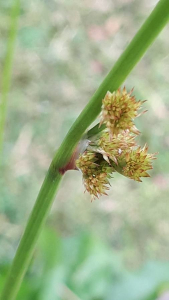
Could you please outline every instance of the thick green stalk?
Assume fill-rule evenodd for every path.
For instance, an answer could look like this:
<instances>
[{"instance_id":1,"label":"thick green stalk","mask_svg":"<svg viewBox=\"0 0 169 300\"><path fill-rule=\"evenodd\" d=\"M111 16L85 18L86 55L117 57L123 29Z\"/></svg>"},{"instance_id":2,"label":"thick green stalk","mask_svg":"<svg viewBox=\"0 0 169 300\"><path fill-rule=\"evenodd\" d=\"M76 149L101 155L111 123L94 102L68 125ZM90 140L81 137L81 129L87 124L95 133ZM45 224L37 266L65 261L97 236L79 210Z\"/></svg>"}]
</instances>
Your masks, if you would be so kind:
<instances>
[{"instance_id":1,"label":"thick green stalk","mask_svg":"<svg viewBox=\"0 0 169 300\"><path fill-rule=\"evenodd\" d=\"M42 186L25 231L20 243L3 291L1 298L1 300L14 300L25 272L27 268L41 228L46 217L54 197L56 190L61 179L61 173L63 173L75 147L83 134L88 127L94 120L100 112L102 99L108 90L112 92L120 86L131 71L166 24L169 18L169 0L161 0L136 35L105 79L77 119L73 125L56 153Z\"/></svg>"},{"instance_id":2,"label":"thick green stalk","mask_svg":"<svg viewBox=\"0 0 169 300\"><path fill-rule=\"evenodd\" d=\"M25 272L29 263L31 257L33 253L34 247L44 222L46 218L52 203L52 199L53 199L58 187L61 180L62 176L58 171L53 171L53 167L51 167L48 172L42 186L40 191L36 202L31 215L29 219L24 233L21 239L17 252L13 261L12 267L5 287L0 299L6 300L10 300L15 299L17 293L22 281Z\"/></svg>"},{"instance_id":3,"label":"thick green stalk","mask_svg":"<svg viewBox=\"0 0 169 300\"><path fill-rule=\"evenodd\" d=\"M17 28L19 16L20 4L20 0L15 0L12 8L11 15L11 23L8 41L6 57L4 63L4 67L2 75L2 87L0 105L0 155L1 155L3 140L4 131L6 115L7 105L7 100L10 87L11 75L12 71L13 59L14 55L15 45L17 34Z\"/></svg>"}]
</instances>

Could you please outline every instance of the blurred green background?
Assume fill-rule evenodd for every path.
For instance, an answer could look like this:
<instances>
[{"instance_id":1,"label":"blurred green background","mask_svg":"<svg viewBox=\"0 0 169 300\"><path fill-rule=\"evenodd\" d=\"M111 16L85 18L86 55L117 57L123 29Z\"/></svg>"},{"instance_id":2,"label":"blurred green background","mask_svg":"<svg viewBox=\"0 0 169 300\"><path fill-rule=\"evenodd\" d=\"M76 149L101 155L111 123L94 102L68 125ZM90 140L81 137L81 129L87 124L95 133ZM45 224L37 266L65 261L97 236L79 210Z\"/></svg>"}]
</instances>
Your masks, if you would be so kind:
<instances>
[{"instance_id":1,"label":"blurred green background","mask_svg":"<svg viewBox=\"0 0 169 300\"><path fill-rule=\"evenodd\" d=\"M129 91L133 86L137 99L148 100L143 107L149 111L136 122L142 133L138 140L142 146L147 142L149 146L149 152L159 152L150 179L144 179L141 184L116 174L111 181L112 186L109 195L91 203L90 196L85 193L80 172L74 171L67 172L62 182L46 224L39 240L30 266L16 300L169 300L169 211L168 207L169 191L169 74L169 29L165 28L158 38L124 83ZM132 0L42 0L22 1L10 93L4 143L2 171L0 177L0 292L20 238L51 160L70 126L84 107L107 73L158 1ZM9 32L12 0L0 1L0 82L2 79L2 73Z\"/></svg>"}]
</instances>

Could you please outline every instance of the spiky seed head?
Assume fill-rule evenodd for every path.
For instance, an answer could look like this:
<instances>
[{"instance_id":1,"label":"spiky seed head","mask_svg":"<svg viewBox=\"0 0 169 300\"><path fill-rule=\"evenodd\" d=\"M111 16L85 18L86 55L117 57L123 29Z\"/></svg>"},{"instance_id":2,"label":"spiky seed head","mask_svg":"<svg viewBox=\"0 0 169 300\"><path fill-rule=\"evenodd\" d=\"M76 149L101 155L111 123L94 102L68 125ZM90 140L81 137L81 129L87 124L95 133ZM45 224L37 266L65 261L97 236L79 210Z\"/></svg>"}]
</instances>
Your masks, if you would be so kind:
<instances>
[{"instance_id":1,"label":"spiky seed head","mask_svg":"<svg viewBox=\"0 0 169 300\"><path fill-rule=\"evenodd\" d=\"M141 183L141 177L150 177L150 176L147 172L147 171L152 169L152 160L156 159L156 154L158 153L151 154L147 153L148 148L146 144L142 149L139 147L136 149L130 149L132 150L126 152L125 156L123 158L123 165L125 160L125 165L122 170L122 174L125 176L130 178L136 181L140 181Z\"/></svg>"},{"instance_id":2,"label":"spiky seed head","mask_svg":"<svg viewBox=\"0 0 169 300\"><path fill-rule=\"evenodd\" d=\"M116 136L113 136L110 140L109 133L107 132L103 132L100 138L97 143L98 143L99 150L102 149L109 159L111 159L116 164L118 164L118 158L121 157L121 156L126 149L129 149L135 146L136 144L135 140L135 136L130 133L129 130L126 130ZM100 153L102 153L101 150Z\"/></svg>"},{"instance_id":3,"label":"spiky seed head","mask_svg":"<svg viewBox=\"0 0 169 300\"><path fill-rule=\"evenodd\" d=\"M97 153L93 153L87 150L79 157L79 158L76 162L76 166L82 171L83 175L83 180L86 191L88 191L92 197L92 199L98 198L99 196L103 195L107 195L106 192L109 188L110 183L108 179L112 176L109 175L113 172L113 168L109 166L109 165L106 161L102 159L102 156Z\"/></svg>"},{"instance_id":4,"label":"spiky seed head","mask_svg":"<svg viewBox=\"0 0 169 300\"><path fill-rule=\"evenodd\" d=\"M109 131L109 132L111 139L113 135L116 135L120 133L124 130L128 130L136 134L140 133L133 123L133 121L138 115L139 117L138 111L144 101L136 101L135 97L131 95L133 91L133 88L128 94L125 87L121 90L120 88L116 91L112 93L108 91L105 96L102 102L102 109L100 117L100 125L105 124Z\"/></svg>"}]
</instances>

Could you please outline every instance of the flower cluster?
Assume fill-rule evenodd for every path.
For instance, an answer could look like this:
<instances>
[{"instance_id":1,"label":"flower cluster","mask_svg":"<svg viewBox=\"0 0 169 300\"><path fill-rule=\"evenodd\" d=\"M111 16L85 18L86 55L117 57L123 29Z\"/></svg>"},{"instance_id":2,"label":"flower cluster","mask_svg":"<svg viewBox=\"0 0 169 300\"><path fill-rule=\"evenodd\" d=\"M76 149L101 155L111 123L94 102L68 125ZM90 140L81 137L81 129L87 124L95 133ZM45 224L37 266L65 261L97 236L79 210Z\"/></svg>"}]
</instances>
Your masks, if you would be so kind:
<instances>
[{"instance_id":1,"label":"flower cluster","mask_svg":"<svg viewBox=\"0 0 169 300\"><path fill-rule=\"evenodd\" d=\"M102 102L102 109L100 117L100 125L105 123L105 129L100 133L92 138L85 151L81 153L76 163L76 167L82 171L85 189L91 194L93 198L98 197L106 193L110 185L109 180L111 177L111 173L117 172L136 181L141 181L141 177L150 177L147 171L153 168L151 161L156 158L154 154L147 154L148 148L146 145L142 148L136 144L135 138L140 133L134 124L134 118L140 116L143 112L139 114L138 111L144 101L136 101L135 97L131 95L133 90L128 93L124 87L123 90L119 89L115 92L112 93L108 92Z\"/></svg>"}]
</instances>

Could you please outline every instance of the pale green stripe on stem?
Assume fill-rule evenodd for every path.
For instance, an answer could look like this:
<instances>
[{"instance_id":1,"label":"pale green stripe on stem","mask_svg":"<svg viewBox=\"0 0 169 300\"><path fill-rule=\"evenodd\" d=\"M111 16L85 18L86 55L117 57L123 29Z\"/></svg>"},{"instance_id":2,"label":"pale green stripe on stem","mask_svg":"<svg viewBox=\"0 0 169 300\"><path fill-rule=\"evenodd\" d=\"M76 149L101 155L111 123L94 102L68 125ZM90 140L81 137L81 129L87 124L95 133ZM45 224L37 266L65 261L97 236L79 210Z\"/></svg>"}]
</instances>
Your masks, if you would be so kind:
<instances>
[{"instance_id":1,"label":"pale green stripe on stem","mask_svg":"<svg viewBox=\"0 0 169 300\"><path fill-rule=\"evenodd\" d=\"M11 23L9 32L9 36L7 45L7 49L6 56L4 62L4 67L1 77L2 75L2 86L1 90L0 109L0 157L1 155L2 149L5 124L7 107L8 94L10 89L11 76L12 72L13 59L14 55L15 45L17 34L18 23L20 7L20 0L15 0L12 8L11 15Z\"/></svg>"},{"instance_id":2,"label":"pale green stripe on stem","mask_svg":"<svg viewBox=\"0 0 169 300\"><path fill-rule=\"evenodd\" d=\"M25 272L27 268L33 252L33 250L41 228L46 217L54 197L56 190L61 179L61 176L59 172L68 162L76 145L85 131L95 119L98 115L101 109L101 105L102 99L108 90L112 92L120 86L131 71L166 24L169 18L169 9L168 0L161 0L128 46L98 89L93 96L85 108L74 123L55 155L41 189L24 233L19 246L5 285L1 298L1 300L14 300Z\"/></svg>"}]
</instances>

